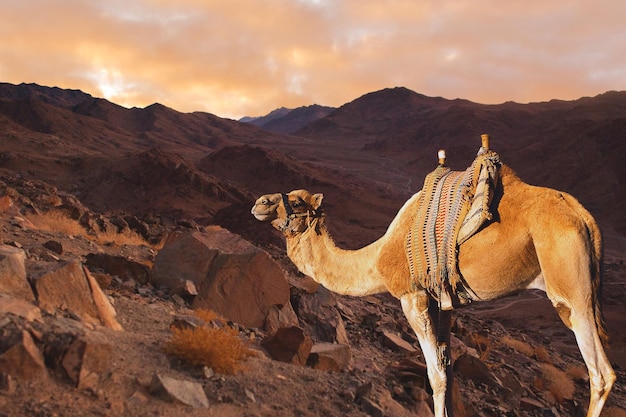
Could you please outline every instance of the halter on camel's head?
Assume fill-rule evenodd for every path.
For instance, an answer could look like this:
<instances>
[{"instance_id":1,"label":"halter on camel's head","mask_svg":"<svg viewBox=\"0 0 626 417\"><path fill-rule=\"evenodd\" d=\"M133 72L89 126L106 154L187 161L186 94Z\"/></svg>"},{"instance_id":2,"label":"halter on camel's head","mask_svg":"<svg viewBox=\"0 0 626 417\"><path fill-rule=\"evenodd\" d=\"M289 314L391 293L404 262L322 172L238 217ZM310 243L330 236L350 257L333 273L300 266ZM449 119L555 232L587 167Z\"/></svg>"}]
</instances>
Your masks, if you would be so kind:
<instances>
[{"instance_id":1,"label":"halter on camel's head","mask_svg":"<svg viewBox=\"0 0 626 417\"><path fill-rule=\"evenodd\" d=\"M272 225L286 236L293 236L297 234L302 233L318 222L323 216L321 205L323 198L323 194L312 194L305 190L294 190L288 193L279 193L263 196L258 199L252 209L252 213L259 221L270 221Z\"/></svg>"}]
</instances>

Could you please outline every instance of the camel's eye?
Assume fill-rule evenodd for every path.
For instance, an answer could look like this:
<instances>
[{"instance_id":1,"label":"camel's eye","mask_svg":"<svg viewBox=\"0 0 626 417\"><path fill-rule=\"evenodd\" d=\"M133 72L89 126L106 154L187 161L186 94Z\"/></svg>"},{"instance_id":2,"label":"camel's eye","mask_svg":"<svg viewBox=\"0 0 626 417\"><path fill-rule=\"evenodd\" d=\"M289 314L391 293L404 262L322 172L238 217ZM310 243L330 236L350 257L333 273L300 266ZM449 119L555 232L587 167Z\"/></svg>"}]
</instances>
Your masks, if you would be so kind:
<instances>
[{"instance_id":1,"label":"camel's eye","mask_svg":"<svg viewBox=\"0 0 626 417\"><path fill-rule=\"evenodd\" d=\"M291 202L290 203L293 208L298 208L303 206L305 202L299 199L298 200Z\"/></svg>"},{"instance_id":2,"label":"camel's eye","mask_svg":"<svg viewBox=\"0 0 626 417\"><path fill-rule=\"evenodd\" d=\"M263 199L262 201L261 199L261 204L264 205L269 205L270 203L269 199Z\"/></svg>"}]
</instances>

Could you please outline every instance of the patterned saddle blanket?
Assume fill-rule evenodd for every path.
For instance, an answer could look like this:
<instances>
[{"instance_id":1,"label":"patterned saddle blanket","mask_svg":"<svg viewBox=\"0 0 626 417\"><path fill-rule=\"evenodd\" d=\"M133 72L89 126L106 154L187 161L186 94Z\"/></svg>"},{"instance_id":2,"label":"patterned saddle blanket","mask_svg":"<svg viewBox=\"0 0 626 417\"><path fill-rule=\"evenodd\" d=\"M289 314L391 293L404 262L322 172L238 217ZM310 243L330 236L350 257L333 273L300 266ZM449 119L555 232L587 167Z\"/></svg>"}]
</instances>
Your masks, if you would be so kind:
<instances>
[{"instance_id":1,"label":"patterned saddle blanket","mask_svg":"<svg viewBox=\"0 0 626 417\"><path fill-rule=\"evenodd\" d=\"M440 310L449 310L479 299L465 283L458 269L458 247L473 235L488 221L492 219L490 206L497 183L501 162L497 153L480 147L477 157L466 171L451 171L448 167L440 165L426 177L412 225L407 237L406 252L414 285L425 289L438 301Z\"/></svg>"}]
</instances>

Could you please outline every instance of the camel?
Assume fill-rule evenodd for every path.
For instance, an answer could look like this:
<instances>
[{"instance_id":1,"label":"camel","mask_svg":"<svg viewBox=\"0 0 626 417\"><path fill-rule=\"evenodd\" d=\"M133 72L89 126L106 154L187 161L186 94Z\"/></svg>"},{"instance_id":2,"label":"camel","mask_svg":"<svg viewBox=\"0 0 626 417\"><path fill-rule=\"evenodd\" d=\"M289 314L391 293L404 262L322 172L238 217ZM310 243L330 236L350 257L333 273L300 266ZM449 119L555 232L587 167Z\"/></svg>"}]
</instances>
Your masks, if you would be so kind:
<instances>
[{"instance_id":1,"label":"camel","mask_svg":"<svg viewBox=\"0 0 626 417\"><path fill-rule=\"evenodd\" d=\"M458 268L466 283L481 301L489 301L527 289L544 290L565 325L573 331L590 376L590 400L587 417L599 417L616 377L603 348L607 335L600 307L599 296L603 266L603 249L600 229L589 212L571 195L552 189L526 184L504 163L500 170L500 178L492 204L493 220L458 247ZM450 359L442 361L438 353L437 318L432 311L433 301L425 290L416 286L410 277L409 264L405 252L406 238L418 203L420 191L413 195L401 208L382 237L359 250L346 250L336 246L326 227L322 205L323 195L300 189L286 193L266 194L257 199L251 212L258 221L269 222L285 236L287 255L299 270L330 290L342 295L359 296L388 292L398 299L409 323L416 334L427 364L428 376L433 393L434 413L436 417L452 417Z\"/></svg>"}]
</instances>

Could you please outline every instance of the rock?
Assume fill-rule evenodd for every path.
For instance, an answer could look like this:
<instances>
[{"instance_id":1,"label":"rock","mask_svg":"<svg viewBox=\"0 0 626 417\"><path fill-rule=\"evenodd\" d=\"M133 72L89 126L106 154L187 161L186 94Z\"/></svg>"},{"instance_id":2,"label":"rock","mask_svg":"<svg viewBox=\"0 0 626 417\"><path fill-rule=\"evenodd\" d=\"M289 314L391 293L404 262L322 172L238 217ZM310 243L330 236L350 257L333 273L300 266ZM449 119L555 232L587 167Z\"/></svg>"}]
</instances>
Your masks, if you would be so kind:
<instances>
[{"instance_id":1,"label":"rock","mask_svg":"<svg viewBox=\"0 0 626 417\"><path fill-rule=\"evenodd\" d=\"M152 284L158 288L167 288L171 290L179 287L187 280L191 281L197 288L199 283L206 278L210 270L212 261L219 253L219 247L216 243L217 238L213 234L198 232L174 232L169 235L162 249L157 253L150 276ZM226 232L217 232L227 241L234 239ZM237 245L231 245L227 250L232 253Z\"/></svg>"},{"instance_id":2,"label":"rock","mask_svg":"<svg viewBox=\"0 0 626 417\"><path fill-rule=\"evenodd\" d=\"M373 385L371 381L367 383L360 386L356 389L355 396L355 401L359 402L362 398L366 398L369 397L372 393L373 389Z\"/></svg>"},{"instance_id":3,"label":"rock","mask_svg":"<svg viewBox=\"0 0 626 417\"><path fill-rule=\"evenodd\" d=\"M421 416L419 417L429 416L429 414L416 414L408 410L404 407L392 397L391 393L387 389L382 389L380 393L377 395L378 399L378 405L383 411L383 416L406 417L413 417L416 415ZM369 414L372 415L379 415L377 414Z\"/></svg>"},{"instance_id":4,"label":"rock","mask_svg":"<svg viewBox=\"0 0 626 417\"><path fill-rule=\"evenodd\" d=\"M33 320L41 321L42 319L41 311L38 307L31 303L22 299L11 297L0 293L0 315L10 313L24 318L29 321L35 321Z\"/></svg>"},{"instance_id":5,"label":"rock","mask_svg":"<svg viewBox=\"0 0 626 417\"><path fill-rule=\"evenodd\" d=\"M254 403L256 403L256 398L253 392L247 389L244 389L244 392L247 398Z\"/></svg>"},{"instance_id":6,"label":"rock","mask_svg":"<svg viewBox=\"0 0 626 417\"><path fill-rule=\"evenodd\" d=\"M309 334L316 340L324 342L345 344L349 346L350 344L341 315L337 309L337 305L335 297L329 290L320 285L314 294L301 294L298 304L298 316Z\"/></svg>"},{"instance_id":7,"label":"rock","mask_svg":"<svg viewBox=\"0 0 626 417\"><path fill-rule=\"evenodd\" d=\"M462 397L458 380L454 379L452 383L452 396L453 412L455 417L466 417L468 414Z\"/></svg>"},{"instance_id":8,"label":"rock","mask_svg":"<svg viewBox=\"0 0 626 417\"><path fill-rule=\"evenodd\" d=\"M313 344L312 340L307 336L301 328L293 326L278 329L273 335L267 337L261 341L261 345L273 359L291 364L303 366L307 363L307 359L312 348Z\"/></svg>"},{"instance_id":9,"label":"rock","mask_svg":"<svg viewBox=\"0 0 626 417\"><path fill-rule=\"evenodd\" d=\"M91 253L86 256L86 266L91 270L98 270L113 276L117 276L124 281L131 279L142 284L147 284L149 281L150 273L148 267L140 263L129 260L122 256L118 256L101 253Z\"/></svg>"},{"instance_id":10,"label":"rock","mask_svg":"<svg viewBox=\"0 0 626 417\"><path fill-rule=\"evenodd\" d=\"M25 264L26 256L24 250L11 246L2 244L0 247L0 292L28 301L34 301L35 298L27 279Z\"/></svg>"},{"instance_id":11,"label":"rock","mask_svg":"<svg viewBox=\"0 0 626 417\"><path fill-rule=\"evenodd\" d=\"M418 401L412 409L413 414L420 417L434 417L434 414L432 410L426 401ZM453 415L457 416L457 413Z\"/></svg>"},{"instance_id":12,"label":"rock","mask_svg":"<svg viewBox=\"0 0 626 417\"><path fill-rule=\"evenodd\" d=\"M12 394L16 391L16 386L14 378L9 374L4 372L0 372L0 391L4 391L4 393L8 394Z\"/></svg>"},{"instance_id":13,"label":"rock","mask_svg":"<svg viewBox=\"0 0 626 417\"><path fill-rule=\"evenodd\" d=\"M351 358L351 350L349 346L341 344L323 343L318 343L313 345L307 361L307 365L319 370L328 371L333 371L337 372L347 368L349 366Z\"/></svg>"},{"instance_id":14,"label":"rock","mask_svg":"<svg viewBox=\"0 0 626 417\"><path fill-rule=\"evenodd\" d=\"M180 380L156 374L153 377L150 389L151 393L164 399L181 403L196 408L209 408L209 402L203 389L202 385L196 382Z\"/></svg>"},{"instance_id":15,"label":"rock","mask_svg":"<svg viewBox=\"0 0 626 417\"><path fill-rule=\"evenodd\" d=\"M43 244L44 247L49 250L59 255L63 255L63 247L61 243L57 241L51 240L49 240Z\"/></svg>"},{"instance_id":16,"label":"rock","mask_svg":"<svg viewBox=\"0 0 626 417\"><path fill-rule=\"evenodd\" d=\"M478 358L467 354L463 354L458 357L454 363L453 368L455 372L464 376L478 383L483 383L491 387L495 387L500 385L499 382L484 362Z\"/></svg>"},{"instance_id":17,"label":"rock","mask_svg":"<svg viewBox=\"0 0 626 417\"><path fill-rule=\"evenodd\" d=\"M385 414L382 408L371 399L367 397L362 397L359 402L364 411L369 415L373 417L385 417Z\"/></svg>"},{"instance_id":18,"label":"rock","mask_svg":"<svg viewBox=\"0 0 626 417\"><path fill-rule=\"evenodd\" d=\"M202 370L203 376L206 379L210 379L214 377L215 376L215 372L212 368L205 366L204 366Z\"/></svg>"},{"instance_id":19,"label":"rock","mask_svg":"<svg viewBox=\"0 0 626 417\"><path fill-rule=\"evenodd\" d=\"M204 326L205 322L201 319L194 315L177 315L170 324L170 329L193 329Z\"/></svg>"},{"instance_id":20,"label":"rock","mask_svg":"<svg viewBox=\"0 0 626 417\"><path fill-rule=\"evenodd\" d=\"M92 298L89 284L84 274L82 266L77 262L66 263L35 279L34 284L38 297L39 304L42 309L52 312L56 309L66 310L70 310L83 320L87 322L100 324L97 318L98 313Z\"/></svg>"},{"instance_id":21,"label":"rock","mask_svg":"<svg viewBox=\"0 0 626 417\"><path fill-rule=\"evenodd\" d=\"M533 411L544 408L544 404L532 398L528 397L524 397L520 399L520 409L522 410L529 411Z\"/></svg>"},{"instance_id":22,"label":"rock","mask_svg":"<svg viewBox=\"0 0 626 417\"><path fill-rule=\"evenodd\" d=\"M147 403L149 399L143 393L139 391L135 391L127 400L127 403L134 405L140 405L145 404Z\"/></svg>"},{"instance_id":23,"label":"rock","mask_svg":"<svg viewBox=\"0 0 626 417\"><path fill-rule=\"evenodd\" d=\"M525 391L524 387L515 376L512 372L508 372L500 378L503 386L509 391L506 393L506 397L509 402L517 403Z\"/></svg>"},{"instance_id":24,"label":"rock","mask_svg":"<svg viewBox=\"0 0 626 417\"><path fill-rule=\"evenodd\" d=\"M476 357L480 357L476 349L468 346L460 339L453 334L450 334L450 349L453 360L457 358L463 354L467 354Z\"/></svg>"},{"instance_id":25,"label":"rock","mask_svg":"<svg viewBox=\"0 0 626 417\"><path fill-rule=\"evenodd\" d=\"M102 373L110 368L109 367L113 346L106 338L103 334L95 332L87 332L86 334L76 339L69 347L63 358L62 363L63 368L69 377L79 389L90 389L94 391L98 384Z\"/></svg>"},{"instance_id":26,"label":"rock","mask_svg":"<svg viewBox=\"0 0 626 417\"><path fill-rule=\"evenodd\" d=\"M119 331L121 327L115 318L115 311L95 280L79 262L75 261L63 264L36 279L35 284L40 308L52 312L56 309L69 310L82 320L90 324L102 325Z\"/></svg>"},{"instance_id":27,"label":"rock","mask_svg":"<svg viewBox=\"0 0 626 417\"><path fill-rule=\"evenodd\" d=\"M383 345L395 351L407 353L413 353L418 351L409 343L396 334L388 331L383 331Z\"/></svg>"},{"instance_id":28,"label":"rock","mask_svg":"<svg viewBox=\"0 0 626 417\"><path fill-rule=\"evenodd\" d=\"M106 289L110 287L113 281L113 276L110 275L105 273L100 273L89 271L91 272L91 276L96 280L101 289Z\"/></svg>"},{"instance_id":29,"label":"rock","mask_svg":"<svg viewBox=\"0 0 626 417\"><path fill-rule=\"evenodd\" d=\"M28 331L23 330L17 342L7 350L0 356L0 371L16 378L27 380L38 378L47 377L48 373L45 364L43 354L35 344L31 335Z\"/></svg>"},{"instance_id":30,"label":"rock","mask_svg":"<svg viewBox=\"0 0 626 417\"><path fill-rule=\"evenodd\" d=\"M418 402L424 402L428 401L431 397L429 393L423 388L414 385L410 385L409 388L408 392L409 396Z\"/></svg>"},{"instance_id":31,"label":"rock","mask_svg":"<svg viewBox=\"0 0 626 417\"><path fill-rule=\"evenodd\" d=\"M427 368L426 364L422 363L410 358L404 358L396 365L392 365L391 367L400 380L404 382L411 382L413 386L416 383L418 387L424 388L429 387Z\"/></svg>"},{"instance_id":32,"label":"rock","mask_svg":"<svg viewBox=\"0 0 626 417\"><path fill-rule=\"evenodd\" d=\"M193 301L193 307L216 311L225 318L248 327L263 327L270 311L276 306L280 309L291 309L289 287L283 271L268 253L254 246L240 237L217 226L206 227L206 232L195 231L177 232L170 235L163 249L157 254L151 276L151 280L156 287L174 289L181 287L188 279L196 286L198 294Z\"/></svg>"},{"instance_id":33,"label":"rock","mask_svg":"<svg viewBox=\"0 0 626 417\"><path fill-rule=\"evenodd\" d=\"M282 307L278 305L271 306L266 316L263 328L269 333L275 333L279 328L284 327L299 326L299 320L290 303L283 306Z\"/></svg>"},{"instance_id":34,"label":"rock","mask_svg":"<svg viewBox=\"0 0 626 417\"><path fill-rule=\"evenodd\" d=\"M103 325L108 328L115 330L124 330L116 319L117 313L100 287L97 281L93 278L88 269L83 267L83 271L90 287L94 303L98 312L98 315Z\"/></svg>"},{"instance_id":35,"label":"rock","mask_svg":"<svg viewBox=\"0 0 626 417\"><path fill-rule=\"evenodd\" d=\"M178 295L186 300L191 300L198 295L197 289L194 283L190 280L185 280L180 286L171 290L169 294Z\"/></svg>"},{"instance_id":36,"label":"rock","mask_svg":"<svg viewBox=\"0 0 626 417\"><path fill-rule=\"evenodd\" d=\"M181 307L182 307L186 306L186 302L180 295L176 294L174 294L171 298L174 303L175 304Z\"/></svg>"}]
</instances>

